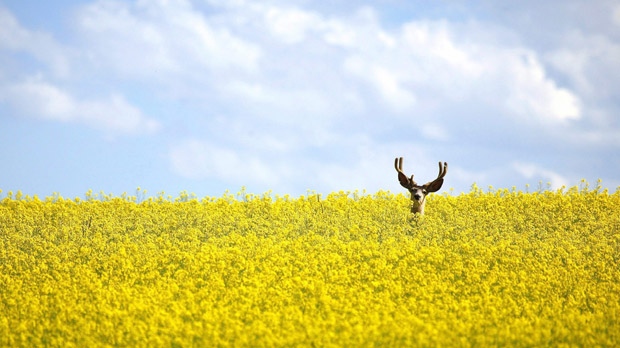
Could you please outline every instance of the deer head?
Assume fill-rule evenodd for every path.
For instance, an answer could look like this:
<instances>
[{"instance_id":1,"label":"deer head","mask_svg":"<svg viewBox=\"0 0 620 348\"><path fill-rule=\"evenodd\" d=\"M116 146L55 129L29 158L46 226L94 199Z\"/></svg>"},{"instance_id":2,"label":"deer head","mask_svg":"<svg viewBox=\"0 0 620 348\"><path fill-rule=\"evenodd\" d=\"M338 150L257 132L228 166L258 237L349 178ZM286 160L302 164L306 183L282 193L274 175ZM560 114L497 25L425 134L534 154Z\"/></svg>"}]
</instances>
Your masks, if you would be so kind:
<instances>
[{"instance_id":1,"label":"deer head","mask_svg":"<svg viewBox=\"0 0 620 348\"><path fill-rule=\"evenodd\" d=\"M418 213L422 215L424 211L425 198L429 193L438 191L442 187L447 170L448 164L439 162L439 173L436 179L423 185L417 185L413 179L415 175L408 176L402 171L403 159L402 157L396 159L394 164L395 168L398 173L398 179L401 185L411 193L411 199L413 203L411 210L414 213Z\"/></svg>"}]
</instances>

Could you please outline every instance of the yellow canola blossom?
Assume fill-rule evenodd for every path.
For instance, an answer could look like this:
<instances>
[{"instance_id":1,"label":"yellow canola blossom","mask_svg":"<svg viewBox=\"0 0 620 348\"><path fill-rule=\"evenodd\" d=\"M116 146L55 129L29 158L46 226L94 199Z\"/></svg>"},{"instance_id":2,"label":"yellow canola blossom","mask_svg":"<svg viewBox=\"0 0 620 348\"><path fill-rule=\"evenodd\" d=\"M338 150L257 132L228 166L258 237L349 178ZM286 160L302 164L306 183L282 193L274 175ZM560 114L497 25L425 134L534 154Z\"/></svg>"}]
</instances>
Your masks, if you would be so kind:
<instances>
[{"instance_id":1,"label":"yellow canola blossom","mask_svg":"<svg viewBox=\"0 0 620 348\"><path fill-rule=\"evenodd\" d=\"M9 194L0 201L0 347L60 346L67 347L131 346L278 347L454 346L463 347L500 346L620 346L620 193L585 188L529 193L513 190L481 190L474 186L469 194L430 196L424 218L411 217L408 197L383 191L372 195L341 192L322 197L312 193L298 198L241 194L199 200L183 192L177 199L97 196L89 192L85 199L65 199L57 195L44 199Z\"/></svg>"}]
</instances>

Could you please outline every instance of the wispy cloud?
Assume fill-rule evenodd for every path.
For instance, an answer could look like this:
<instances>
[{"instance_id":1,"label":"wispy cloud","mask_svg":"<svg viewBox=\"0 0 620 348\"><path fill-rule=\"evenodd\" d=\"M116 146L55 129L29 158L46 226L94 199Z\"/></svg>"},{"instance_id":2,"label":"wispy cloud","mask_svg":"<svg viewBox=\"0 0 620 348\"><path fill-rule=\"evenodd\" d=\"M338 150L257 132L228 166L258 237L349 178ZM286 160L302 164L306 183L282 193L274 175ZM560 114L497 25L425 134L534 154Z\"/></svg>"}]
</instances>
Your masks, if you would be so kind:
<instances>
[{"instance_id":1,"label":"wispy cloud","mask_svg":"<svg viewBox=\"0 0 620 348\"><path fill-rule=\"evenodd\" d=\"M44 32L28 30L21 25L16 17L5 8L0 5L0 39L0 50L9 52L22 53L34 58L39 62L47 66L50 72L58 76L66 76L70 70L70 62L67 56L68 48L58 44L51 34ZM5 74L11 73L6 71Z\"/></svg>"},{"instance_id":2,"label":"wispy cloud","mask_svg":"<svg viewBox=\"0 0 620 348\"><path fill-rule=\"evenodd\" d=\"M191 79L192 75L208 72L225 72L252 71L256 69L261 53L260 48L251 42L237 36L230 32L226 25L218 25L209 20L205 15L194 9L189 1L176 0L144 2L97 1L84 6L78 11L77 18L78 25L93 64L103 66L125 77L135 76L149 80L156 79L162 74L167 77L173 75L186 79Z\"/></svg>"},{"instance_id":3,"label":"wispy cloud","mask_svg":"<svg viewBox=\"0 0 620 348\"><path fill-rule=\"evenodd\" d=\"M111 134L121 133L126 134L149 133L158 131L161 127L159 122L146 116L136 107L127 102L121 95L112 95L103 99L85 100L78 100L65 90L39 78L33 78L20 83L0 88L8 102L16 113L29 117L49 120L53 121L81 123Z\"/></svg>"},{"instance_id":4,"label":"wispy cloud","mask_svg":"<svg viewBox=\"0 0 620 348\"><path fill-rule=\"evenodd\" d=\"M558 189L569 185L569 180L560 174L553 171L537 165L532 163L514 162L512 165L515 170L521 175L528 179L532 179L539 178L542 184L549 184L551 188Z\"/></svg>"}]
</instances>

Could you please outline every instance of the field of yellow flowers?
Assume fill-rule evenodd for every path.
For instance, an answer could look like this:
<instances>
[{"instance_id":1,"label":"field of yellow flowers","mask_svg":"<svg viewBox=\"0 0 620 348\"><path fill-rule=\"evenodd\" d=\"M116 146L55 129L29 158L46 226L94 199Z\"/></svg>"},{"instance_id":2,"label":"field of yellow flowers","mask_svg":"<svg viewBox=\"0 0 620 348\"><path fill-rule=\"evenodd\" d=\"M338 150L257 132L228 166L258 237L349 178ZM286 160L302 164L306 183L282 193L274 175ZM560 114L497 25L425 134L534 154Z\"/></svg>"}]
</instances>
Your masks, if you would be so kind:
<instances>
[{"instance_id":1,"label":"field of yellow flowers","mask_svg":"<svg viewBox=\"0 0 620 348\"><path fill-rule=\"evenodd\" d=\"M324 196L312 193L299 197L242 194L200 199L183 192L178 198L93 195L90 191L84 199L66 199L58 195L44 199L6 193L0 201L0 346L20 347L173 346L237 347L252 346L364 347L369 346L523 346L620 346L620 193L585 187L527 193L515 190L483 190L474 186L470 193L430 195L424 218L411 217L408 197L384 191L373 194L340 192Z\"/></svg>"}]
</instances>

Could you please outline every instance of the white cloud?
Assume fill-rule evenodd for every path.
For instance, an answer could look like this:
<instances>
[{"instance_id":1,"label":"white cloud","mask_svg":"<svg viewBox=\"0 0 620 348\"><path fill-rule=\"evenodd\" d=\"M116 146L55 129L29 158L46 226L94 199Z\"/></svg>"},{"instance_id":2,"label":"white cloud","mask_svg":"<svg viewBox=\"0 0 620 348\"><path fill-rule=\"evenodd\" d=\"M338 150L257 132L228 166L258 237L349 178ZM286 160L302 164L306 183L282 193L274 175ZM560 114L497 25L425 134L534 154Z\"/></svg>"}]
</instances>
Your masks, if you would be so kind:
<instances>
[{"instance_id":1,"label":"white cloud","mask_svg":"<svg viewBox=\"0 0 620 348\"><path fill-rule=\"evenodd\" d=\"M572 91L557 84L546 72L536 53L527 49L509 45L499 45L494 41L476 37L478 29L454 25L445 21L413 21L403 25L397 35L391 35L390 40L384 41L377 35L365 37L365 43L351 48L344 60L344 70L377 92L375 97L396 113L416 113L426 106L435 108L426 111L432 113L445 106L455 103L470 105L487 105L492 108L498 107L506 115L515 115L520 117L516 122L561 122L582 117L582 104L580 98ZM441 100L443 104L437 105L434 100Z\"/></svg>"},{"instance_id":2,"label":"white cloud","mask_svg":"<svg viewBox=\"0 0 620 348\"><path fill-rule=\"evenodd\" d=\"M258 82L234 81L222 82L218 89L228 96L231 102L244 106L254 114L259 114L262 118L287 124L293 123L302 127L308 123L312 123L316 121L325 121L326 116L334 113L330 97L318 90L301 86L293 89L289 89L268 85L269 81Z\"/></svg>"},{"instance_id":3,"label":"white cloud","mask_svg":"<svg viewBox=\"0 0 620 348\"><path fill-rule=\"evenodd\" d=\"M132 134L133 133L151 133L156 132L161 129L161 124L156 120L146 117L140 109L131 104L121 95L117 94L113 94L107 98L100 100L78 102L78 109L79 115L78 119L96 128L98 128L116 133Z\"/></svg>"},{"instance_id":4,"label":"white cloud","mask_svg":"<svg viewBox=\"0 0 620 348\"><path fill-rule=\"evenodd\" d=\"M50 84L36 79L11 86L5 89L5 99L17 109L27 114L43 118L60 121L69 121L76 116L76 104L72 97L65 92Z\"/></svg>"},{"instance_id":5,"label":"white cloud","mask_svg":"<svg viewBox=\"0 0 620 348\"><path fill-rule=\"evenodd\" d=\"M326 23L327 30L324 35L324 38L327 43L332 45L344 47L353 47L356 43L358 35L355 30L352 26L346 24L339 20L331 20Z\"/></svg>"},{"instance_id":6,"label":"white cloud","mask_svg":"<svg viewBox=\"0 0 620 348\"><path fill-rule=\"evenodd\" d=\"M545 57L551 66L564 74L578 93L588 99L595 101L603 100L615 97L620 89L620 72L616 68L620 62L620 43L600 34L587 34L575 29L563 37L563 44L547 53Z\"/></svg>"},{"instance_id":7,"label":"white cloud","mask_svg":"<svg viewBox=\"0 0 620 348\"><path fill-rule=\"evenodd\" d=\"M32 31L23 28L17 19L6 9L0 6L0 38L0 52L4 49L15 52L25 52L34 56L37 60L46 64L51 68L52 72L59 76L65 76L70 72L68 58L63 51L64 50L48 33Z\"/></svg>"},{"instance_id":8,"label":"white cloud","mask_svg":"<svg viewBox=\"0 0 620 348\"><path fill-rule=\"evenodd\" d=\"M508 109L523 117L533 117L544 120L559 121L577 119L581 117L581 104L579 98L572 92L564 88L557 87L555 83L546 76L544 69L538 60L530 53L523 55L523 59L519 60L508 61L506 65L511 74L511 79L514 84L506 101L506 105Z\"/></svg>"},{"instance_id":9,"label":"white cloud","mask_svg":"<svg viewBox=\"0 0 620 348\"><path fill-rule=\"evenodd\" d=\"M563 176L553 171L539 166L539 165L533 163L515 162L511 164L515 171L527 179L536 179L544 184L549 183L552 189L558 189L564 186L569 186L569 180Z\"/></svg>"},{"instance_id":10,"label":"white cloud","mask_svg":"<svg viewBox=\"0 0 620 348\"><path fill-rule=\"evenodd\" d=\"M463 75L475 78L481 74L484 70L483 66L484 62L476 61L474 55L476 47L458 43L456 36L456 32L457 28L453 28L447 21L415 21L405 24L402 28L401 38L403 49L407 51L410 55L415 57L425 64L431 64L434 62L439 66L446 67ZM432 68L431 72L438 73L440 70Z\"/></svg>"},{"instance_id":11,"label":"white cloud","mask_svg":"<svg viewBox=\"0 0 620 348\"><path fill-rule=\"evenodd\" d=\"M376 89L387 106L396 112L401 112L410 111L416 102L416 98L414 94L405 88L400 80L400 75L393 71L387 67L377 64L368 63L364 58L358 56L347 59L345 63L345 70L367 82Z\"/></svg>"},{"instance_id":12,"label":"white cloud","mask_svg":"<svg viewBox=\"0 0 620 348\"><path fill-rule=\"evenodd\" d=\"M224 26L217 26L209 22L203 14L193 8L190 2L182 0L160 1L139 1L134 4L130 3L110 0L100 0L85 6L78 13L78 22L82 33L88 42L90 57L96 64L105 64L126 75L137 75L157 79L157 74L165 73L183 74L186 79L201 73L226 70L251 72L255 70L260 54L260 48L254 44L234 35Z\"/></svg>"},{"instance_id":13,"label":"white cloud","mask_svg":"<svg viewBox=\"0 0 620 348\"><path fill-rule=\"evenodd\" d=\"M314 160L310 161L302 159L300 164L310 168L310 180L307 184L309 188L325 192L342 190L350 191L366 189L371 192L390 187L397 188L397 185L393 185L396 181L396 173L393 168L393 156L394 150L391 145L377 144L367 137L360 135L342 136L337 145L342 149L346 149L346 156L336 160Z\"/></svg>"},{"instance_id":14,"label":"white cloud","mask_svg":"<svg viewBox=\"0 0 620 348\"><path fill-rule=\"evenodd\" d=\"M371 193L380 190L390 190L396 193L402 192L392 163L396 156L405 155L407 160L407 171L413 173L423 182L431 181L437 174L437 159L428 156L432 151L422 146L414 148L410 144L400 143L379 143L364 135L343 135L329 147L333 154L309 153L301 151L272 153L233 143L227 145L219 142L194 138L181 141L174 145L169 153L169 159L172 170L180 176L196 180L220 181L233 188L244 186L255 192L273 190L277 193L303 194L308 190L320 192L366 190ZM452 174L447 180L446 191L456 183L458 177ZM451 169L458 170L458 165Z\"/></svg>"},{"instance_id":15,"label":"white cloud","mask_svg":"<svg viewBox=\"0 0 620 348\"><path fill-rule=\"evenodd\" d=\"M413 144L408 142L380 142L367 135L358 135L343 136L338 143L338 147L345 150L346 155L335 161L317 161L308 163L312 168L312 181L320 190L325 192L341 190L361 190L365 189L369 192L374 192L380 190L389 190L396 193L402 192L406 193L397 181L397 173L394 167L394 158L399 157L404 157L403 169L409 175L413 174L417 182L424 183L431 181L438 176L438 161L448 161L448 158L436 158L436 151L422 142ZM452 171L458 171L459 165L452 162L449 173L442 191L449 191L461 179Z\"/></svg>"},{"instance_id":16,"label":"white cloud","mask_svg":"<svg viewBox=\"0 0 620 348\"><path fill-rule=\"evenodd\" d=\"M230 101L237 99L251 108L250 113L268 113L284 120L328 115L332 118L347 118L352 110L361 113L383 108L388 110L383 117L400 117L407 114L416 114L416 121L455 103L470 105L486 104L518 119L508 122L561 122L582 117L582 102L574 92L565 87L560 87L548 75L535 53L519 47L497 45L498 39L478 38L479 26L456 25L446 21L411 21L394 30L383 29L372 7L362 8L349 16L327 17L316 12L291 6L284 7L254 3L226 5L223 13L208 18L186 1L176 0L164 2L139 2L134 5L113 1L100 1L84 7L80 14L80 23L93 47L94 61L111 65L115 71L128 75L139 74L158 79L168 76L167 80L157 80L168 90L172 84L183 83L179 96L194 94L200 89L215 90L222 95L207 96L216 99L223 97ZM261 34L266 33L297 49L283 53ZM312 45L304 42L310 37L314 38ZM253 74L239 75L239 69ZM335 44L340 50L330 50Z\"/></svg>"},{"instance_id":17,"label":"white cloud","mask_svg":"<svg viewBox=\"0 0 620 348\"><path fill-rule=\"evenodd\" d=\"M198 139L190 139L179 142L172 147L169 153L169 157L173 172L183 177L194 179L215 179L241 186L252 184L257 184L269 186L280 182L287 172L273 167L273 164L267 164L257 156L251 154Z\"/></svg>"},{"instance_id":18,"label":"white cloud","mask_svg":"<svg viewBox=\"0 0 620 348\"><path fill-rule=\"evenodd\" d=\"M321 38L328 44L354 51L365 51L390 49L395 47L397 43L393 35L382 28L376 12L372 7L365 6L351 12L350 16L331 17L324 20L321 27L322 31Z\"/></svg>"},{"instance_id":19,"label":"white cloud","mask_svg":"<svg viewBox=\"0 0 620 348\"><path fill-rule=\"evenodd\" d=\"M27 44L27 40L31 34L26 30L22 28L15 17L9 11L4 8L0 8L0 19L3 24L0 28L0 42L4 48L5 47L12 49L16 49L23 48Z\"/></svg>"},{"instance_id":20,"label":"white cloud","mask_svg":"<svg viewBox=\"0 0 620 348\"><path fill-rule=\"evenodd\" d=\"M448 132L444 127L438 124L430 123L429 124L425 124L421 126L421 132L426 138L441 141L446 141L450 139Z\"/></svg>"},{"instance_id":21,"label":"white cloud","mask_svg":"<svg viewBox=\"0 0 620 348\"><path fill-rule=\"evenodd\" d=\"M160 126L158 122L143 115L139 109L128 103L121 95L113 95L107 98L92 100L78 100L65 90L39 78L36 78L2 88L5 94L4 99L17 112L30 117L65 122L74 122L86 124L94 128L115 134L120 133L128 134L143 133L150 133L159 130Z\"/></svg>"},{"instance_id":22,"label":"white cloud","mask_svg":"<svg viewBox=\"0 0 620 348\"><path fill-rule=\"evenodd\" d=\"M317 15L311 12L293 8L289 9L284 9L273 7L266 11L265 16L265 22L269 31L275 36L289 44L295 44L305 39L306 33L311 30L319 28L323 25L321 18Z\"/></svg>"}]
</instances>

